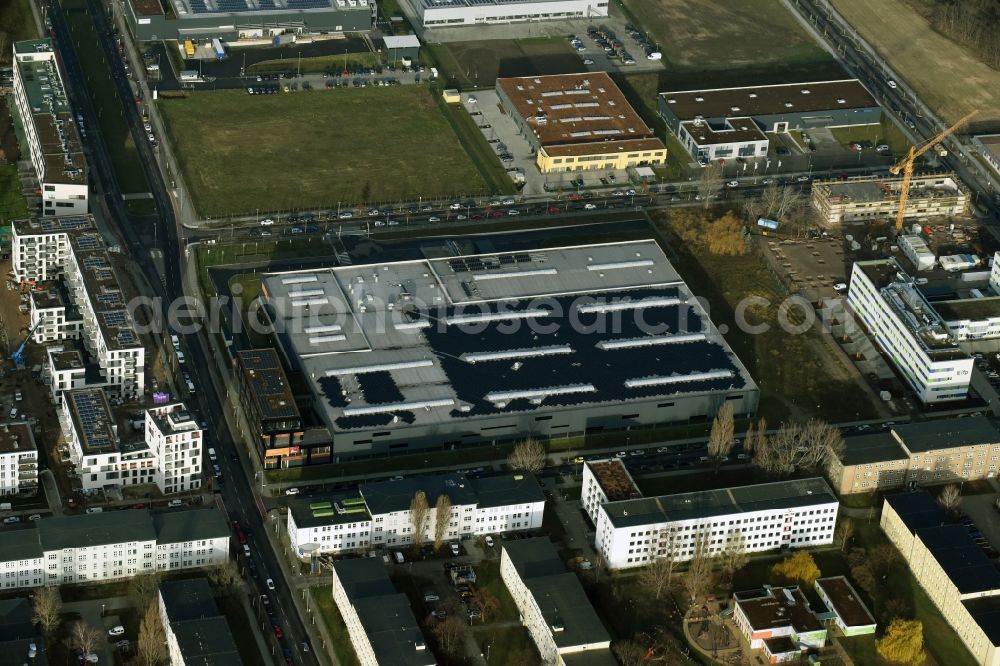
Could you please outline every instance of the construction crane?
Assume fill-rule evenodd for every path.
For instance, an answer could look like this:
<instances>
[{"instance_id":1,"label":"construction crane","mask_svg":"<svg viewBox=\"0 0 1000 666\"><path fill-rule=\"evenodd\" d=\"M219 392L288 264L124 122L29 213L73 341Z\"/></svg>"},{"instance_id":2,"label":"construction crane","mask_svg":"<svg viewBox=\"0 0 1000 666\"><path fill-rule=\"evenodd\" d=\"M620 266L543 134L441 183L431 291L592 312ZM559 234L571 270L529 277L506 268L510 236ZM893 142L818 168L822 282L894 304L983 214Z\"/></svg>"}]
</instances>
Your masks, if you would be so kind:
<instances>
[{"instance_id":1,"label":"construction crane","mask_svg":"<svg viewBox=\"0 0 1000 666\"><path fill-rule=\"evenodd\" d=\"M29 329L25 338L11 356L11 359L19 370L25 368L24 359L24 350L32 335L42 324L44 322L44 318L40 318L38 322Z\"/></svg>"},{"instance_id":2,"label":"construction crane","mask_svg":"<svg viewBox=\"0 0 1000 666\"><path fill-rule=\"evenodd\" d=\"M901 233L903 228L907 201L909 196L909 187L913 172L914 163L916 159L939 144L979 112L976 110L968 114L919 148L911 146L906 157L888 169L894 175L899 175L902 171L903 177L900 189L899 206L897 214L895 229L897 236Z\"/></svg>"}]
</instances>

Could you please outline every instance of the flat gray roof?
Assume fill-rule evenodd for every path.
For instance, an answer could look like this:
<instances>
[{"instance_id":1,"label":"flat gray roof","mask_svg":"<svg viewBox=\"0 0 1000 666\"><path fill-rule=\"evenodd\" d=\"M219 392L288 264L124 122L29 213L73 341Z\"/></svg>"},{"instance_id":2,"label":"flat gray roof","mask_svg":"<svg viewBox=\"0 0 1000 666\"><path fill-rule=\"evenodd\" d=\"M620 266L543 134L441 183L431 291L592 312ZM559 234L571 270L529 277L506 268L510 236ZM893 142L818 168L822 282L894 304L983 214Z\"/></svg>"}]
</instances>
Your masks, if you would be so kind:
<instances>
[{"instance_id":1,"label":"flat gray roof","mask_svg":"<svg viewBox=\"0 0 1000 666\"><path fill-rule=\"evenodd\" d=\"M207 578L201 578L162 581L159 587L159 593L162 598L170 622L179 621L185 621L215 617L220 614Z\"/></svg>"},{"instance_id":2,"label":"flat gray roof","mask_svg":"<svg viewBox=\"0 0 1000 666\"><path fill-rule=\"evenodd\" d=\"M365 483L358 488L365 501L369 512L374 515L408 510L412 500L419 489L425 493L429 505L433 507L439 495L447 494L453 506L476 504L476 495L465 475L456 473L409 477L400 480Z\"/></svg>"},{"instance_id":3,"label":"flat gray roof","mask_svg":"<svg viewBox=\"0 0 1000 666\"><path fill-rule=\"evenodd\" d=\"M753 381L654 240L643 240L609 244L450 256L269 275L263 279L262 297L273 317L286 353L302 370L315 396L314 404L331 432L371 429L397 430L412 425L441 425L528 411L542 413L599 404L619 404L677 395L755 390Z\"/></svg>"},{"instance_id":4,"label":"flat gray roof","mask_svg":"<svg viewBox=\"0 0 1000 666\"><path fill-rule=\"evenodd\" d=\"M369 597L379 597L395 594L396 591L389 578L384 565L379 558L359 558L334 561L333 566L337 576L345 590L347 597L353 601L357 599Z\"/></svg>"},{"instance_id":5,"label":"flat gray roof","mask_svg":"<svg viewBox=\"0 0 1000 666\"><path fill-rule=\"evenodd\" d=\"M9 529L0 530L0 562L7 562L43 558L43 552L39 540L37 528L33 524L30 528L18 529Z\"/></svg>"},{"instance_id":6,"label":"flat gray roof","mask_svg":"<svg viewBox=\"0 0 1000 666\"><path fill-rule=\"evenodd\" d=\"M913 454L959 447L1000 443L1000 434L987 417L983 416L966 417L916 422L894 426L892 430L894 436L904 448Z\"/></svg>"},{"instance_id":7,"label":"flat gray roof","mask_svg":"<svg viewBox=\"0 0 1000 666\"><path fill-rule=\"evenodd\" d=\"M792 508L827 503L837 503L837 498L824 479L816 477L738 487L618 501L603 504L602 508L607 514L615 527L637 526L653 523L709 518L716 516L785 508Z\"/></svg>"},{"instance_id":8,"label":"flat gray roof","mask_svg":"<svg viewBox=\"0 0 1000 666\"><path fill-rule=\"evenodd\" d=\"M294 497L288 500L288 509L295 523L298 528L307 528L319 526L370 521L371 517L364 505L363 500L358 492L344 492L304 498ZM360 505L351 502L361 501Z\"/></svg>"}]
</instances>

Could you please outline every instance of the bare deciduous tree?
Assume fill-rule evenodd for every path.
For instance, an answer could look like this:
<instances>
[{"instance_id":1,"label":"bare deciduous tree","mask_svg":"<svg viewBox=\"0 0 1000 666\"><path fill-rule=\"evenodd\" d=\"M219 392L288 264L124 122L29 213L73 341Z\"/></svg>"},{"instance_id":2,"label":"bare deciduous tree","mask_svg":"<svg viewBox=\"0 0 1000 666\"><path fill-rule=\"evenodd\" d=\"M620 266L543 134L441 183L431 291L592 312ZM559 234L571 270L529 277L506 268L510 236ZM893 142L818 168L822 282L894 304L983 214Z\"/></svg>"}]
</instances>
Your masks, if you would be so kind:
<instances>
[{"instance_id":1,"label":"bare deciduous tree","mask_svg":"<svg viewBox=\"0 0 1000 666\"><path fill-rule=\"evenodd\" d=\"M437 622L433 627L432 632L442 652L447 660L460 658L464 651L464 623L456 615L450 615L443 620Z\"/></svg>"},{"instance_id":2,"label":"bare deciduous tree","mask_svg":"<svg viewBox=\"0 0 1000 666\"><path fill-rule=\"evenodd\" d=\"M37 591L33 601L32 622L37 625L44 636L51 637L59 626L62 603L58 588L54 586L50 586Z\"/></svg>"},{"instance_id":3,"label":"bare deciduous tree","mask_svg":"<svg viewBox=\"0 0 1000 666\"><path fill-rule=\"evenodd\" d=\"M91 625L82 620L78 620L72 627L70 637L73 647L80 650L83 654L92 654L96 648L101 638L100 632Z\"/></svg>"},{"instance_id":4,"label":"bare deciduous tree","mask_svg":"<svg viewBox=\"0 0 1000 666\"><path fill-rule=\"evenodd\" d=\"M717 412L713 421L707 447L709 456L717 472L721 463L729 454L733 446L734 432L734 413L731 401L726 401Z\"/></svg>"},{"instance_id":5,"label":"bare deciduous tree","mask_svg":"<svg viewBox=\"0 0 1000 666\"><path fill-rule=\"evenodd\" d=\"M745 538L742 532L738 530L733 530L728 534L725 547L719 557L721 568L726 577L726 580L731 583L736 572L737 572L746 566L749 560L749 556L746 550L746 543Z\"/></svg>"},{"instance_id":6,"label":"bare deciduous tree","mask_svg":"<svg viewBox=\"0 0 1000 666\"><path fill-rule=\"evenodd\" d=\"M137 648L137 659L142 666L156 666L164 661L167 655L165 650L166 636L159 614L157 606L151 602L145 610L140 623Z\"/></svg>"},{"instance_id":7,"label":"bare deciduous tree","mask_svg":"<svg viewBox=\"0 0 1000 666\"><path fill-rule=\"evenodd\" d=\"M854 524L853 519L845 516L841 520L838 525L836 531L835 540L840 542L841 546L841 553L846 552L850 542L854 534Z\"/></svg>"},{"instance_id":8,"label":"bare deciduous tree","mask_svg":"<svg viewBox=\"0 0 1000 666\"><path fill-rule=\"evenodd\" d=\"M656 557L650 565L642 570L639 575L639 582L642 587L652 592L654 599L659 600L671 587L675 564L675 548L676 538L674 530L666 530L664 535L665 543L664 552Z\"/></svg>"},{"instance_id":9,"label":"bare deciduous tree","mask_svg":"<svg viewBox=\"0 0 1000 666\"><path fill-rule=\"evenodd\" d=\"M646 663L647 659L648 650L635 641L629 640L615 642L612 646L612 651L621 666L642 666Z\"/></svg>"},{"instance_id":10,"label":"bare deciduous tree","mask_svg":"<svg viewBox=\"0 0 1000 666\"><path fill-rule=\"evenodd\" d=\"M788 474L798 470L811 471L824 470L842 457L844 449L843 437L838 429L824 422L814 419L805 424L791 423L784 424L775 432L764 440L758 439L754 446L755 452L754 463L769 473Z\"/></svg>"},{"instance_id":11,"label":"bare deciduous tree","mask_svg":"<svg viewBox=\"0 0 1000 666\"><path fill-rule=\"evenodd\" d=\"M418 549L423 543L429 517L429 505L424 490L418 490L411 501L410 508L410 521L414 531L414 544Z\"/></svg>"},{"instance_id":12,"label":"bare deciduous tree","mask_svg":"<svg viewBox=\"0 0 1000 666\"><path fill-rule=\"evenodd\" d=\"M703 207L707 209L710 205L710 199L723 187L723 171L721 166L716 163L711 163L702 169L698 183L698 192L703 200Z\"/></svg>"},{"instance_id":13,"label":"bare deciduous tree","mask_svg":"<svg viewBox=\"0 0 1000 666\"><path fill-rule=\"evenodd\" d=\"M750 456L754 455L759 445L762 447L766 446L767 428L767 420L761 416L755 428L752 423L748 428L743 445L744 453Z\"/></svg>"},{"instance_id":14,"label":"bare deciduous tree","mask_svg":"<svg viewBox=\"0 0 1000 666\"><path fill-rule=\"evenodd\" d=\"M950 484L943 488L938 498L938 503L948 512L952 514L957 514L961 506L962 498L959 486L955 484Z\"/></svg>"},{"instance_id":15,"label":"bare deciduous tree","mask_svg":"<svg viewBox=\"0 0 1000 666\"><path fill-rule=\"evenodd\" d=\"M452 506L450 498L447 494L442 494L437 497L435 508L434 545L435 551L439 551L447 535L447 530L451 520Z\"/></svg>"},{"instance_id":16,"label":"bare deciduous tree","mask_svg":"<svg viewBox=\"0 0 1000 666\"><path fill-rule=\"evenodd\" d=\"M136 607L142 608L149 604L157 596L160 582L160 575L156 571L136 576L129 580L127 591L127 595Z\"/></svg>"},{"instance_id":17,"label":"bare deciduous tree","mask_svg":"<svg viewBox=\"0 0 1000 666\"><path fill-rule=\"evenodd\" d=\"M684 578L684 584L692 602L705 594L712 586L714 559L709 551L709 537L706 529L695 535L693 553L688 565L688 569Z\"/></svg>"},{"instance_id":18,"label":"bare deciduous tree","mask_svg":"<svg viewBox=\"0 0 1000 666\"><path fill-rule=\"evenodd\" d=\"M472 605L480 610L482 614L482 619L484 623L489 622L499 610L500 606L499 600L487 587L477 587L472 593Z\"/></svg>"},{"instance_id":19,"label":"bare deciduous tree","mask_svg":"<svg viewBox=\"0 0 1000 666\"><path fill-rule=\"evenodd\" d=\"M507 463L512 469L534 473L541 471L545 467L546 457L545 450L541 443L530 437L516 445L507 459Z\"/></svg>"}]
</instances>

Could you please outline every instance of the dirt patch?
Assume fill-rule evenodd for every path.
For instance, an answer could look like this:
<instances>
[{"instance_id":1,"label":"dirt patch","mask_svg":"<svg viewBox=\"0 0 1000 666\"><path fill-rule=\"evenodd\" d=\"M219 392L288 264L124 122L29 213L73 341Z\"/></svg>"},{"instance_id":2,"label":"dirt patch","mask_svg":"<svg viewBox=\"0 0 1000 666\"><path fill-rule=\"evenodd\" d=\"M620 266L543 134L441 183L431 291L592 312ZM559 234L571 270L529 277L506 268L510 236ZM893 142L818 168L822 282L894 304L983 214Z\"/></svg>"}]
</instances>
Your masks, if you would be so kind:
<instances>
[{"instance_id":1,"label":"dirt patch","mask_svg":"<svg viewBox=\"0 0 1000 666\"><path fill-rule=\"evenodd\" d=\"M572 73L585 71L581 58L571 49L567 41L563 39L546 40L493 40L477 42L457 42L446 45L460 71L455 73L457 78L463 76L472 82L486 83L501 77L510 77Z\"/></svg>"},{"instance_id":2,"label":"dirt patch","mask_svg":"<svg viewBox=\"0 0 1000 666\"><path fill-rule=\"evenodd\" d=\"M1000 122L1000 73L980 61L976 55L933 30L926 19L905 0L833 0L834 6L888 62L891 66L945 122L951 123L970 111L980 110L980 115L970 125L970 129Z\"/></svg>"},{"instance_id":3,"label":"dirt patch","mask_svg":"<svg viewBox=\"0 0 1000 666\"><path fill-rule=\"evenodd\" d=\"M807 34L793 14L778 0L742 0L738 2L718 2L714 0L624 0L626 6L658 44L670 68L731 69L777 62L805 62L829 61L833 58Z\"/></svg>"}]
</instances>

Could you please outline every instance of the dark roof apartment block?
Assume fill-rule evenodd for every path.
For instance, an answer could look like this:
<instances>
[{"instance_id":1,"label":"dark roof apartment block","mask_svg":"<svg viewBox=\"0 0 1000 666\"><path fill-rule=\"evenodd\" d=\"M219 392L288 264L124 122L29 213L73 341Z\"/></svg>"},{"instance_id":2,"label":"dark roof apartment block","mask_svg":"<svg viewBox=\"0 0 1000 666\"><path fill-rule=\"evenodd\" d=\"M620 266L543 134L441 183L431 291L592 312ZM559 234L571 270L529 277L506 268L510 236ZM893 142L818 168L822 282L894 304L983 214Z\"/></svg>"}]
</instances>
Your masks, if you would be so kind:
<instances>
[{"instance_id":1,"label":"dark roof apartment block","mask_svg":"<svg viewBox=\"0 0 1000 666\"><path fill-rule=\"evenodd\" d=\"M994 444L1000 442L1000 433L986 416L975 416L970 418L933 420L897 425L892 428L893 437L911 454L918 454L933 450L942 450L961 447Z\"/></svg>"},{"instance_id":2,"label":"dark roof apartment block","mask_svg":"<svg viewBox=\"0 0 1000 666\"><path fill-rule=\"evenodd\" d=\"M160 586L160 595L166 612L170 630L175 636L185 664L196 664L200 666L225 666L242 664L231 630L218 608L206 578L162 582Z\"/></svg>"},{"instance_id":3,"label":"dark roof apartment block","mask_svg":"<svg viewBox=\"0 0 1000 666\"><path fill-rule=\"evenodd\" d=\"M244 382L251 395L252 405L262 421L281 420L298 421L300 417L288 380L276 351L271 348L237 351L237 358Z\"/></svg>"}]
</instances>

